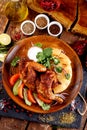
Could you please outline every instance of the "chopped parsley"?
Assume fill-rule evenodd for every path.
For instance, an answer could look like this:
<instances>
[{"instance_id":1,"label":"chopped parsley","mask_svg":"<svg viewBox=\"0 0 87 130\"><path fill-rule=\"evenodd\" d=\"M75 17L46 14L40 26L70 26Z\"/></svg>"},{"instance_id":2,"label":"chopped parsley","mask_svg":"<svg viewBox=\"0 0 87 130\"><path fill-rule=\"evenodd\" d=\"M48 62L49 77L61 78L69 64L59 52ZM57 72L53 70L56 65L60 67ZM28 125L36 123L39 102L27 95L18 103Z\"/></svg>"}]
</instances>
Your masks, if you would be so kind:
<instances>
[{"instance_id":1,"label":"chopped parsley","mask_svg":"<svg viewBox=\"0 0 87 130\"><path fill-rule=\"evenodd\" d=\"M43 49L43 51L38 53L36 56L38 60L37 62L38 62L44 65L48 68L50 68L51 64L50 66L50 62L52 58L52 48L47 48Z\"/></svg>"},{"instance_id":2,"label":"chopped parsley","mask_svg":"<svg viewBox=\"0 0 87 130\"><path fill-rule=\"evenodd\" d=\"M11 64L11 66L15 67L18 63L20 59L17 55L12 61Z\"/></svg>"},{"instance_id":3,"label":"chopped parsley","mask_svg":"<svg viewBox=\"0 0 87 130\"><path fill-rule=\"evenodd\" d=\"M52 48L47 48L43 49L43 54L44 54L46 58L48 58L52 57Z\"/></svg>"},{"instance_id":4,"label":"chopped parsley","mask_svg":"<svg viewBox=\"0 0 87 130\"><path fill-rule=\"evenodd\" d=\"M34 44L34 45L38 47L42 47L42 43L38 42Z\"/></svg>"}]
</instances>

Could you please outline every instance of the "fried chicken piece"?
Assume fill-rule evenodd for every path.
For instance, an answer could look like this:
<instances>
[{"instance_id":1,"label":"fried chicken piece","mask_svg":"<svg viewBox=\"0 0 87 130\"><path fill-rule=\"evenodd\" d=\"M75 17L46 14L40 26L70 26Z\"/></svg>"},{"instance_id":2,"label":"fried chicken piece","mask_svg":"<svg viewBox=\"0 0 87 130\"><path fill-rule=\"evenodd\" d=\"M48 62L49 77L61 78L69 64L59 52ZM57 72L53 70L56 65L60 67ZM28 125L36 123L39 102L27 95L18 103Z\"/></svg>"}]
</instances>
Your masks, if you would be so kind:
<instances>
[{"instance_id":1,"label":"fried chicken piece","mask_svg":"<svg viewBox=\"0 0 87 130\"><path fill-rule=\"evenodd\" d=\"M37 72L45 72L46 71L46 67L36 62L32 61L28 61L24 60L23 62L23 59L22 59L19 64L20 77L23 81L26 86L32 90L36 89L35 88L35 82L37 78Z\"/></svg>"},{"instance_id":2,"label":"fried chicken piece","mask_svg":"<svg viewBox=\"0 0 87 130\"><path fill-rule=\"evenodd\" d=\"M51 70L47 70L45 73L41 74L40 79L41 80L38 80L36 84L37 88L37 92L41 94L48 99L54 100L58 100L57 101L62 103L63 100L55 95L53 92L53 88L57 85L58 85L58 81L57 76L55 72Z\"/></svg>"},{"instance_id":3,"label":"fried chicken piece","mask_svg":"<svg viewBox=\"0 0 87 130\"><path fill-rule=\"evenodd\" d=\"M45 72L47 70L45 66L39 63L32 61L30 62L28 62L28 69L31 68L36 71L39 72Z\"/></svg>"}]
</instances>

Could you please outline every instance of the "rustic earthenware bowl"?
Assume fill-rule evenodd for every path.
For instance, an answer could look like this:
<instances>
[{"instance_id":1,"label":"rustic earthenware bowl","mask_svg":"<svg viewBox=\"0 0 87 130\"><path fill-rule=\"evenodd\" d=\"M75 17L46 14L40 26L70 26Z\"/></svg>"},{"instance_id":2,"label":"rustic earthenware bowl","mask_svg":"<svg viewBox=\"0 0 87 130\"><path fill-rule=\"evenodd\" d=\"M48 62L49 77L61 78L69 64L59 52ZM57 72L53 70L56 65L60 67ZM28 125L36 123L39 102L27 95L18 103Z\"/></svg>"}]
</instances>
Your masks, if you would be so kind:
<instances>
[{"instance_id":1,"label":"rustic earthenware bowl","mask_svg":"<svg viewBox=\"0 0 87 130\"><path fill-rule=\"evenodd\" d=\"M14 47L11 48L7 55L3 64L2 74L3 84L5 89L7 93L11 98L13 101L17 103L21 107L33 112L40 113L49 113L53 112L58 111L64 108L71 103L72 100L77 96L82 84L83 76L82 67L79 59L77 55L71 47L61 40L57 38L49 36L41 35L39 36L33 36L22 40L18 42L17 43ZM55 47L63 49L68 57L69 57L72 63L72 79L70 84L66 90L64 92L68 93L68 95L62 104L57 104L51 107L51 109L47 111L43 110L37 105L27 106L22 99L17 96L15 96L13 95L9 81L10 73L11 73L10 70L11 67L10 64L12 60L15 56L16 55L21 55L19 56L23 57L27 55L27 52L32 43L36 43L38 42L42 43L44 47Z\"/></svg>"}]
</instances>

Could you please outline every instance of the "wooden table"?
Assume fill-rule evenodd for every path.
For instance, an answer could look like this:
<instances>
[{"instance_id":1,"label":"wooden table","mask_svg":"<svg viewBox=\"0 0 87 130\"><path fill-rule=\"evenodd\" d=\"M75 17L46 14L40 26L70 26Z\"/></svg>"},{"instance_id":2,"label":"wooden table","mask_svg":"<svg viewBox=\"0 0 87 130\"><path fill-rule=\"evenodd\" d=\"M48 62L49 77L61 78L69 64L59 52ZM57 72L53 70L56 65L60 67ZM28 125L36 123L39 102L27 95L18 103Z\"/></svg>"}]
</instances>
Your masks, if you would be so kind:
<instances>
[{"instance_id":1,"label":"wooden table","mask_svg":"<svg viewBox=\"0 0 87 130\"><path fill-rule=\"evenodd\" d=\"M39 129L44 130L52 130L53 128L53 127L47 124L39 124L34 122L30 122L17 119L4 117L0 117L0 130L41 130ZM16 24L12 22L8 21L8 20L4 14L3 13L1 14L0 12L0 34L4 32L9 34L14 41L17 41L24 38L26 36L22 35L22 33L20 31L20 23L16 23ZM60 38L67 42L69 44L71 44L78 39L82 37L76 36L74 35L70 32L63 31L63 32ZM87 130L87 111L86 113L82 118L81 126L78 130ZM46 34L47 33L43 31L43 32L37 30L34 35ZM2 6L3 2L5 2L9 0L4 0L2 3L0 0L0 11L3 12ZM34 17L37 13L34 12L33 15L33 17L29 15L28 19L34 20L33 19ZM55 128L58 130L70 130L66 128L65 128ZM76 130L78 129L69 129L71 130ZM31 13L33 12L30 9ZM68 40L67 38L68 36Z\"/></svg>"}]
</instances>

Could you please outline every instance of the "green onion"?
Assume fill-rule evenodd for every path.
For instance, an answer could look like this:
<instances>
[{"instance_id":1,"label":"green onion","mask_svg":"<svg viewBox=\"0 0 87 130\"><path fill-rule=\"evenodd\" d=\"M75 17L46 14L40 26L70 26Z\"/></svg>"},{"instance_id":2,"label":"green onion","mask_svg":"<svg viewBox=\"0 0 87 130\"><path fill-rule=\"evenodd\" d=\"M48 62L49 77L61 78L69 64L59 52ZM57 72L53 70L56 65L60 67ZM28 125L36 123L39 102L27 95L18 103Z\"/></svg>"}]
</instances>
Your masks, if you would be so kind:
<instances>
[{"instance_id":1,"label":"green onion","mask_svg":"<svg viewBox=\"0 0 87 130\"><path fill-rule=\"evenodd\" d=\"M67 80L70 78L70 74L68 73L66 73L65 76Z\"/></svg>"},{"instance_id":2,"label":"green onion","mask_svg":"<svg viewBox=\"0 0 87 130\"><path fill-rule=\"evenodd\" d=\"M57 66L59 67L56 67L56 71L59 73L63 72L62 71L62 67L61 66Z\"/></svg>"},{"instance_id":3,"label":"green onion","mask_svg":"<svg viewBox=\"0 0 87 130\"><path fill-rule=\"evenodd\" d=\"M60 64L60 60L56 58L52 59L54 60L54 64L57 65L59 62Z\"/></svg>"}]
</instances>

